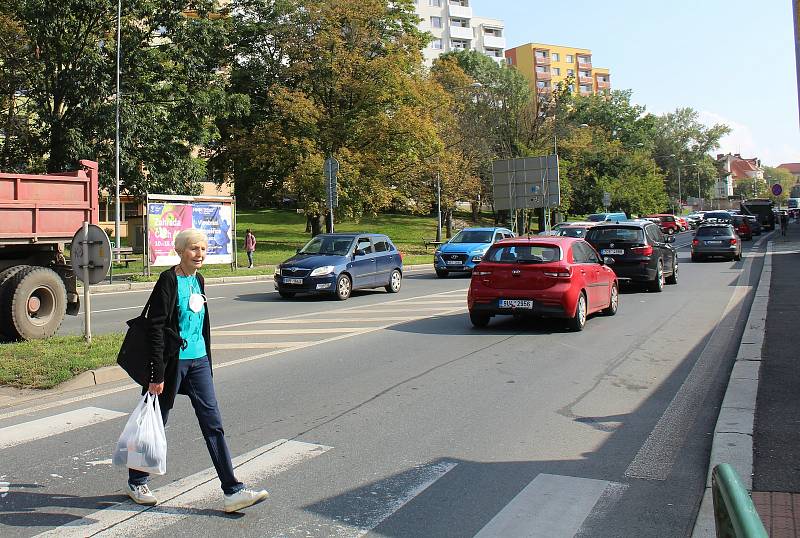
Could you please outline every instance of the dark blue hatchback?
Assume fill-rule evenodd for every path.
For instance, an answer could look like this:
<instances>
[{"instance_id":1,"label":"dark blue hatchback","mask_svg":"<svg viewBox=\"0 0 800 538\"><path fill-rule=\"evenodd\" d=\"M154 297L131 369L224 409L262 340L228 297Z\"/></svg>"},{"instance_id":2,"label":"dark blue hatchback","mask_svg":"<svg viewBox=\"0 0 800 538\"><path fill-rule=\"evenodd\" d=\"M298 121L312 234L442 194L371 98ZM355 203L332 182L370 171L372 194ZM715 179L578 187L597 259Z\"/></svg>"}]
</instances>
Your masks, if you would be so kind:
<instances>
[{"instance_id":1,"label":"dark blue hatchback","mask_svg":"<svg viewBox=\"0 0 800 538\"><path fill-rule=\"evenodd\" d=\"M346 300L354 289L385 287L388 292L396 293L401 289L403 269L401 254L386 235L362 233L336 233L318 235L309 241L296 255L276 266L274 279L276 289L281 297L289 298L299 293L324 293L333 294L340 300Z\"/></svg>"}]
</instances>

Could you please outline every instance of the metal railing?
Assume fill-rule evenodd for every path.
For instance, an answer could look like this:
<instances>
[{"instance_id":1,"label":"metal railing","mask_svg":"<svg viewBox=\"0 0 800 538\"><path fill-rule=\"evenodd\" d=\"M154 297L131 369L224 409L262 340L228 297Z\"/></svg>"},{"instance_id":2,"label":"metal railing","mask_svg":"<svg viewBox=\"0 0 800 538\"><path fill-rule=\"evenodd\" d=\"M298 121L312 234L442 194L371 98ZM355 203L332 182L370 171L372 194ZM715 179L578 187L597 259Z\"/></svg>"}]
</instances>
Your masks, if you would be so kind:
<instances>
[{"instance_id":1,"label":"metal railing","mask_svg":"<svg viewBox=\"0 0 800 538\"><path fill-rule=\"evenodd\" d=\"M712 491L716 532L717 538L769 538L758 514L747 490L732 467L728 464L723 463L715 466L712 472Z\"/></svg>"}]
</instances>

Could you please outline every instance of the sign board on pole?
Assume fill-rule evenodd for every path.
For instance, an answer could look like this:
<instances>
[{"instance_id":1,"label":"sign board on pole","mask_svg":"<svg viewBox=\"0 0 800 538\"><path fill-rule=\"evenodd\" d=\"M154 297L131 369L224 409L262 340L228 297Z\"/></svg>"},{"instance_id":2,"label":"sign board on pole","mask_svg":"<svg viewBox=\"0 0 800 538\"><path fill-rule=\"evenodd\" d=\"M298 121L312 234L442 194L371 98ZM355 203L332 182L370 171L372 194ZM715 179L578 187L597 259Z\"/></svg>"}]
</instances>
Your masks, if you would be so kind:
<instances>
[{"instance_id":1,"label":"sign board on pole","mask_svg":"<svg viewBox=\"0 0 800 538\"><path fill-rule=\"evenodd\" d=\"M607 208L611 205L611 194L607 192L603 192L603 200L602 202L604 207Z\"/></svg>"},{"instance_id":2,"label":"sign board on pole","mask_svg":"<svg viewBox=\"0 0 800 538\"><path fill-rule=\"evenodd\" d=\"M339 162L334 157L330 157L325 160L324 166L324 170L326 181L326 187L327 195L330 207L338 207L337 179L339 168Z\"/></svg>"},{"instance_id":3,"label":"sign board on pole","mask_svg":"<svg viewBox=\"0 0 800 538\"><path fill-rule=\"evenodd\" d=\"M84 238L84 227L77 230L73 236L70 248L70 259L72 268L77 278L86 284L97 284L104 280L107 275L111 265L112 255L110 240L104 230L95 224L88 224L87 233L88 237ZM88 283L85 279L84 260L85 255L89 255L86 261L88 272Z\"/></svg>"},{"instance_id":4,"label":"sign board on pole","mask_svg":"<svg viewBox=\"0 0 800 538\"><path fill-rule=\"evenodd\" d=\"M773 184L771 188L773 195L778 196L782 194L783 190L782 185L778 183L774 184Z\"/></svg>"},{"instance_id":5,"label":"sign board on pole","mask_svg":"<svg viewBox=\"0 0 800 538\"><path fill-rule=\"evenodd\" d=\"M558 158L555 154L546 156L511 159L494 161L492 167L494 201L496 210L513 210L527 208L551 208L560 205L560 185L558 163Z\"/></svg>"}]
</instances>

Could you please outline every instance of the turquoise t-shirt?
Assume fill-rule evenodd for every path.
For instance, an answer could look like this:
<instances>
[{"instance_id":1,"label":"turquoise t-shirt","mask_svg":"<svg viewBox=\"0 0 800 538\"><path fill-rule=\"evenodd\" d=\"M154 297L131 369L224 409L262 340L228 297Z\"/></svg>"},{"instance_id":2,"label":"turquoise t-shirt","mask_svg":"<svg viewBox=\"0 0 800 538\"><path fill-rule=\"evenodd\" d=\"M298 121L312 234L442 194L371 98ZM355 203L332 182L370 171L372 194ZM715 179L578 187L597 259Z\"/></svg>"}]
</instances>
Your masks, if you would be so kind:
<instances>
[{"instance_id":1,"label":"turquoise t-shirt","mask_svg":"<svg viewBox=\"0 0 800 538\"><path fill-rule=\"evenodd\" d=\"M179 359L196 359L207 355L203 331L205 308L196 313L189 308L189 298L192 293L201 293L201 288L196 276L184 276L178 275L178 298L177 302L179 313L179 326L181 338L185 340L187 344L186 348L179 351Z\"/></svg>"}]
</instances>

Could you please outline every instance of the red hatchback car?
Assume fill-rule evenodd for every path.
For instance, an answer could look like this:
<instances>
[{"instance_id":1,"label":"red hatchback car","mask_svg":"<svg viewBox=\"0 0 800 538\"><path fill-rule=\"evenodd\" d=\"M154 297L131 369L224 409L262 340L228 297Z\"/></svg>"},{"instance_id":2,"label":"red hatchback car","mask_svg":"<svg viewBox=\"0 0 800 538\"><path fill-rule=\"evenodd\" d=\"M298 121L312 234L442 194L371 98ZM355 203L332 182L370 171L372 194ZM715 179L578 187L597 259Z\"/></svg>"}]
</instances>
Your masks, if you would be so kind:
<instances>
[{"instance_id":1,"label":"red hatchback car","mask_svg":"<svg viewBox=\"0 0 800 538\"><path fill-rule=\"evenodd\" d=\"M468 294L468 306L471 323L477 327L485 327L494 315L528 315L566 318L571 329L581 331L589 314L600 311L612 316L618 311L619 285L614 271L607 267L592 246L582 239L569 237L533 237L507 239L494 244L483 257L479 265L474 269Z\"/></svg>"}]
</instances>

